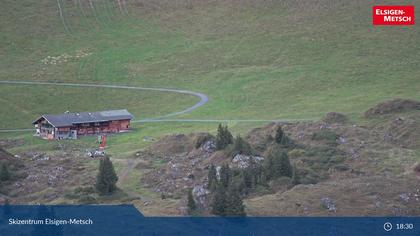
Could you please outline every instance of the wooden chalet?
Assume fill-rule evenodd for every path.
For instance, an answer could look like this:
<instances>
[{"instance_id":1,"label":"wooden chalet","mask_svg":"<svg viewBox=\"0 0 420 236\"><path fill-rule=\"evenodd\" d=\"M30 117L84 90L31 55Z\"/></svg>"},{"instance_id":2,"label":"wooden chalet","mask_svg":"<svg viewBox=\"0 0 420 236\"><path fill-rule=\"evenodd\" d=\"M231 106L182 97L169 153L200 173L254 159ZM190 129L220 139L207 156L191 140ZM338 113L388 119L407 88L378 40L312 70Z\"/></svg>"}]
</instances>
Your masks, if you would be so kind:
<instances>
[{"instance_id":1,"label":"wooden chalet","mask_svg":"<svg viewBox=\"0 0 420 236\"><path fill-rule=\"evenodd\" d=\"M67 112L63 114L51 115L49 114L43 115L33 122L35 126L37 135L45 139L76 139L80 135L90 135L108 133L117 133L126 131L130 129L130 121L134 119L133 115L124 109L125 110L114 110L94 112L89 112L73 113Z\"/></svg>"}]
</instances>

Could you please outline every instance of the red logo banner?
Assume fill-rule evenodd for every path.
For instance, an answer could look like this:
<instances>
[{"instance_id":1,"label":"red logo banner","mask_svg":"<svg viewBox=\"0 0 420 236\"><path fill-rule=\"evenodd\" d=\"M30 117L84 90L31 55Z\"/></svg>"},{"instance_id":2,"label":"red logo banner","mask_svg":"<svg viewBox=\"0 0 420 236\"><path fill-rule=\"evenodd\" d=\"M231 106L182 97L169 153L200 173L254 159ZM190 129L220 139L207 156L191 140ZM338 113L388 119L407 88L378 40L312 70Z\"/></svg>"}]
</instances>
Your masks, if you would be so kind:
<instances>
[{"instance_id":1,"label":"red logo banner","mask_svg":"<svg viewBox=\"0 0 420 236\"><path fill-rule=\"evenodd\" d=\"M372 13L373 25L414 25L415 21L414 6L373 6Z\"/></svg>"}]
</instances>

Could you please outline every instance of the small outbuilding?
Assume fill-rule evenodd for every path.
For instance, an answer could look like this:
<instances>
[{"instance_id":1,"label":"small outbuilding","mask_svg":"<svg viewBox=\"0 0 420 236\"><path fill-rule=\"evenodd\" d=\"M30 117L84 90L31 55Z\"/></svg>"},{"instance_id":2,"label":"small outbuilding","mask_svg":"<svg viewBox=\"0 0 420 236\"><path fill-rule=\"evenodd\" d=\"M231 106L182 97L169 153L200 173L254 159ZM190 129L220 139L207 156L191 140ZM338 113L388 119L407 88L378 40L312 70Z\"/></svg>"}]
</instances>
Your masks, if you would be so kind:
<instances>
[{"instance_id":1,"label":"small outbuilding","mask_svg":"<svg viewBox=\"0 0 420 236\"><path fill-rule=\"evenodd\" d=\"M107 133L117 133L127 131L130 129L130 123L135 117L124 108L123 110L115 110L92 112L88 112L74 113L66 112L62 114L54 114L56 115L47 114L43 115L33 122L36 129L36 135L45 139L76 139L80 135L91 135Z\"/></svg>"}]
</instances>

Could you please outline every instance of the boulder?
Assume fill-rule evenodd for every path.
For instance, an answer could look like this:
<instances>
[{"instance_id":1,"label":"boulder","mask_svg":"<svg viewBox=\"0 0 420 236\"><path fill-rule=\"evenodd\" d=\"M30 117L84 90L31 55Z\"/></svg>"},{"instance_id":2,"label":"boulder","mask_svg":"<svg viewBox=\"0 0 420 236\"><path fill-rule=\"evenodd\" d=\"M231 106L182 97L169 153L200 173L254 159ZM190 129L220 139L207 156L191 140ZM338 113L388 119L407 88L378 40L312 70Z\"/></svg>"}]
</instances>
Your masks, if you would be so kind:
<instances>
[{"instance_id":1,"label":"boulder","mask_svg":"<svg viewBox=\"0 0 420 236\"><path fill-rule=\"evenodd\" d=\"M264 159L263 157L257 156L251 156L240 154L236 154L238 155L235 155L231 162L229 166L232 168L244 169L250 166L251 162L252 161L257 164L260 164Z\"/></svg>"}]
</instances>

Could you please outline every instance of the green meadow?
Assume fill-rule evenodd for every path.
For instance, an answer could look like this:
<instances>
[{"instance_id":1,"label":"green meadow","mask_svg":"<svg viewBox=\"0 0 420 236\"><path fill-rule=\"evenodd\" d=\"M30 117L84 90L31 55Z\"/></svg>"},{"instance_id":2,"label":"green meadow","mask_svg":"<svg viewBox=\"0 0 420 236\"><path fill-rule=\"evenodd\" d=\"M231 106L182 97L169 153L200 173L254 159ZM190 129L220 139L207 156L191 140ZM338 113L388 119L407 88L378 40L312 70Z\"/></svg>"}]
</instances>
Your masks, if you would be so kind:
<instances>
[{"instance_id":1,"label":"green meadow","mask_svg":"<svg viewBox=\"0 0 420 236\"><path fill-rule=\"evenodd\" d=\"M210 99L208 104L190 113L175 118L187 119L317 119L331 111L341 112L356 120L360 119L362 112L379 102L396 97L420 99L420 41L419 24L408 27L373 27L371 21L371 2L362 0L269 1L259 4L249 0L237 1L148 1L132 0L121 6L112 0L80 1L27 0L23 1L3 0L0 18L0 80L92 83L185 89L205 93ZM29 127L33 119L44 113L60 113L66 111L85 111L126 108L140 119L158 116L185 109L198 101L196 97L156 92L107 89L67 88L50 86L0 85L1 116L0 129ZM111 151L128 153L148 144L140 142L143 136L159 137L166 134L201 131L214 131L218 123L147 123L133 126L137 129L127 135L118 135L110 141ZM243 133L261 123L230 123L234 131ZM16 133L2 134L0 136L32 139L31 134ZM88 144L94 138L86 138ZM418 2L412 2L419 8Z\"/></svg>"}]
</instances>

